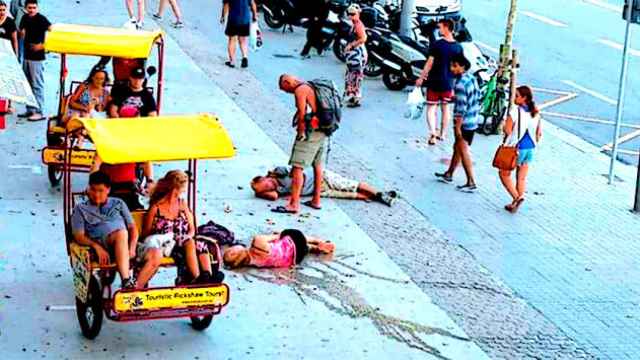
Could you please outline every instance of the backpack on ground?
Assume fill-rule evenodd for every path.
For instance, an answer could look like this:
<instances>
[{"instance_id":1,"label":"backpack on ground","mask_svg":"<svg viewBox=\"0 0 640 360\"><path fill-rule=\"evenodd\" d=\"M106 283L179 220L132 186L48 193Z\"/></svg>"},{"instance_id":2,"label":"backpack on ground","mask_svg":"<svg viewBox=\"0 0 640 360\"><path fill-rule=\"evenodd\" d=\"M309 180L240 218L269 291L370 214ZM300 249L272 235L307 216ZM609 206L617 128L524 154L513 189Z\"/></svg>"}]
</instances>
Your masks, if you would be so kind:
<instances>
[{"instance_id":1,"label":"backpack on ground","mask_svg":"<svg viewBox=\"0 0 640 360\"><path fill-rule=\"evenodd\" d=\"M331 136L339 127L342 114L342 98L335 83L331 80L325 79L316 79L308 82L308 84L314 89L316 97L317 111L313 114L318 118L319 122L317 130L324 132L327 136Z\"/></svg>"}]
</instances>

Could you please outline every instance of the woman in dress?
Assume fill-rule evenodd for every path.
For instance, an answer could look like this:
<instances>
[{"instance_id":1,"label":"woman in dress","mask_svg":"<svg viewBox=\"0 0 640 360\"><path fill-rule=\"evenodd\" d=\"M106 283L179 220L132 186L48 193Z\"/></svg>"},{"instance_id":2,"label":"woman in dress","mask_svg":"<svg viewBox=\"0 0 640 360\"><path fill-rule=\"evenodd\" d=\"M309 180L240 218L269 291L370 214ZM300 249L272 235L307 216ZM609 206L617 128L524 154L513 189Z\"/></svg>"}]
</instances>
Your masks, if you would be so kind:
<instances>
[{"instance_id":1,"label":"woman in dress","mask_svg":"<svg viewBox=\"0 0 640 360\"><path fill-rule=\"evenodd\" d=\"M346 62L347 68L345 78L345 96L346 106L351 107L355 107L360 106L362 96L361 89L361 85L364 78L364 71L367 61L367 53L365 45L367 39L366 28L360 19L361 7L356 4L352 4L347 9L347 15L351 18L353 25L349 37L347 38L348 42L344 50L346 55Z\"/></svg>"},{"instance_id":2,"label":"woman in dress","mask_svg":"<svg viewBox=\"0 0 640 360\"><path fill-rule=\"evenodd\" d=\"M110 83L109 75L104 67L96 66L92 68L88 77L83 83L79 85L69 99L67 114L64 120L65 122L74 117L92 117L95 112L105 112L106 107L110 99L109 91L106 88L106 84Z\"/></svg>"}]
</instances>

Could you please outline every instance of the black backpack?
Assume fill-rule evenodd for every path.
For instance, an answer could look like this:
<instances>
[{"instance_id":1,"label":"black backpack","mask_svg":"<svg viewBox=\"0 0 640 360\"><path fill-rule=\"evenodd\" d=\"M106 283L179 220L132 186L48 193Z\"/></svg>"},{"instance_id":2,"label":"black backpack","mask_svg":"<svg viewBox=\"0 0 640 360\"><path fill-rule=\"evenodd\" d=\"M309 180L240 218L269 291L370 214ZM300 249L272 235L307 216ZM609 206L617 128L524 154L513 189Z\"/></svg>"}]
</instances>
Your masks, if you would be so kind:
<instances>
[{"instance_id":1,"label":"black backpack","mask_svg":"<svg viewBox=\"0 0 640 360\"><path fill-rule=\"evenodd\" d=\"M313 114L319 119L318 131L324 132L327 136L331 136L339 127L342 114L342 98L335 84L332 80L324 79L316 79L311 81L307 82L314 90L316 95L317 111Z\"/></svg>"}]
</instances>

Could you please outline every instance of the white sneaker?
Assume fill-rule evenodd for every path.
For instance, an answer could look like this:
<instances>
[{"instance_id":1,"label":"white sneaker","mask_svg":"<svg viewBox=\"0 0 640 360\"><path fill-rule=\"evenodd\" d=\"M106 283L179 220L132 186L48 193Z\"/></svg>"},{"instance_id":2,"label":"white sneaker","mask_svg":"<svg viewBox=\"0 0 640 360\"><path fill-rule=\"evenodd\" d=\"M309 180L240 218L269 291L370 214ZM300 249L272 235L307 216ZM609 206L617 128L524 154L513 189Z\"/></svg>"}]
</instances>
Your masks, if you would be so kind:
<instances>
[{"instance_id":1,"label":"white sneaker","mask_svg":"<svg viewBox=\"0 0 640 360\"><path fill-rule=\"evenodd\" d=\"M137 21L135 24L136 29L138 30L142 30L143 28L144 23L141 21Z\"/></svg>"}]
</instances>

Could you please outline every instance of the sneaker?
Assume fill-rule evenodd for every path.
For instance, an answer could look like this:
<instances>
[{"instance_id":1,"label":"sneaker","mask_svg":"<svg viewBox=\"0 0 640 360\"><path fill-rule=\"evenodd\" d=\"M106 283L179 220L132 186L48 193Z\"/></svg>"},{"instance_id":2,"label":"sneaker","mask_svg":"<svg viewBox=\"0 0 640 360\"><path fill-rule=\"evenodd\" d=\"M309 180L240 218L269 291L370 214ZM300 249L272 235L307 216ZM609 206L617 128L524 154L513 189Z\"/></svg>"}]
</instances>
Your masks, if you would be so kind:
<instances>
[{"instance_id":1,"label":"sneaker","mask_svg":"<svg viewBox=\"0 0 640 360\"><path fill-rule=\"evenodd\" d=\"M438 178L438 180L445 183L449 183L453 182L453 180L451 176L449 176L445 173L437 173L437 172L433 174Z\"/></svg>"},{"instance_id":2,"label":"sneaker","mask_svg":"<svg viewBox=\"0 0 640 360\"><path fill-rule=\"evenodd\" d=\"M143 29L144 23L141 21L136 21L135 24L136 30L141 30Z\"/></svg>"},{"instance_id":3,"label":"sneaker","mask_svg":"<svg viewBox=\"0 0 640 360\"><path fill-rule=\"evenodd\" d=\"M177 21L173 23L172 26L177 29L182 28L184 27L184 23L181 21Z\"/></svg>"},{"instance_id":4,"label":"sneaker","mask_svg":"<svg viewBox=\"0 0 640 360\"><path fill-rule=\"evenodd\" d=\"M136 287L136 282L134 278L127 278L122 280L121 287L123 289L132 289Z\"/></svg>"},{"instance_id":5,"label":"sneaker","mask_svg":"<svg viewBox=\"0 0 640 360\"><path fill-rule=\"evenodd\" d=\"M394 201L396 200L397 194L395 191L389 191L381 193L380 200L380 202L390 207L391 207Z\"/></svg>"},{"instance_id":6,"label":"sneaker","mask_svg":"<svg viewBox=\"0 0 640 360\"><path fill-rule=\"evenodd\" d=\"M476 191L477 190L477 186L474 184L463 184L465 185L460 185L456 186L456 189L463 192L472 193Z\"/></svg>"},{"instance_id":7,"label":"sneaker","mask_svg":"<svg viewBox=\"0 0 640 360\"><path fill-rule=\"evenodd\" d=\"M27 118L33 115L33 112L29 111L26 111L26 112L16 115L21 118Z\"/></svg>"},{"instance_id":8,"label":"sneaker","mask_svg":"<svg viewBox=\"0 0 640 360\"><path fill-rule=\"evenodd\" d=\"M243 58L241 62L241 67L243 68L247 68L248 66L248 60L247 58Z\"/></svg>"},{"instance_id":9,"label":"sneaker","mask_svg":"<svg viewBox=\"0 0 640 360\"><path fill-rule=\"evenodd\" d=\"M162 16L161 16L158 14L154 14L156 13L152 14L152 17L157 20L162 20Z\"/></svg>"},{"instance_id":10,"label":"sneaker","mask_svg":"<svg viewBox=\"0 0 640 360\"><path fill-rule=\"evenodd\" d=\"M42 114L37 113L33 113L31 116L27 117L27 120L30 121L34 122L39 121L46 120L46 116L45 118Z\"/></svg>"}]
</instances>

